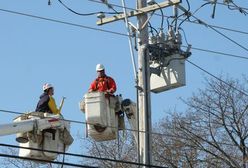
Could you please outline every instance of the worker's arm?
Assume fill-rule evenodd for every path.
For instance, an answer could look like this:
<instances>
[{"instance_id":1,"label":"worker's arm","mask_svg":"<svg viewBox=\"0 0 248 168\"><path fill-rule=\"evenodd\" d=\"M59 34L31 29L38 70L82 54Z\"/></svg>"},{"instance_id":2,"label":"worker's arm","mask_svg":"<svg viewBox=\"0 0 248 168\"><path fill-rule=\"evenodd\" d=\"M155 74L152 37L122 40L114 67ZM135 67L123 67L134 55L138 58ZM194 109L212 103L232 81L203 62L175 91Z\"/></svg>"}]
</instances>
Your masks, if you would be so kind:
<instances>
[{"instance_id":1,"label":"worker's arm","mask_svg":"<svg viewBox=\"0 0 248 168\"><path fill-rule=\"evenodd\" d=\"M96 87L97 89L96 85L96 81L94 80L91 84L89 90L89 92L96 91Z\"/></svg>"},{"instance_id":2,"label":"worker's arm","mask_svg":"<svg viewBox=\"0 0 248 168\"><path fill-rule=\"evenodd\" d=\"M108 92L112 93L112 95L115 91L116 93L117 86L116 88L116 84L114 80L114 78L113 80L110 76L109 78L109 84L108 82L109 87Z\"/></svg>"},{"instance_id":3,"label":"worker's arm","mask_svg":"<svg viewBox=\"0 0 248 168\"><path fill-rule=\"evenodd\" d=\"M48 105L53 114L60 114L60 110L62 109L58 109L56 105L55 100L51 95L50 97L50 101L49 99Z\"/></svg>"}]
</instances>

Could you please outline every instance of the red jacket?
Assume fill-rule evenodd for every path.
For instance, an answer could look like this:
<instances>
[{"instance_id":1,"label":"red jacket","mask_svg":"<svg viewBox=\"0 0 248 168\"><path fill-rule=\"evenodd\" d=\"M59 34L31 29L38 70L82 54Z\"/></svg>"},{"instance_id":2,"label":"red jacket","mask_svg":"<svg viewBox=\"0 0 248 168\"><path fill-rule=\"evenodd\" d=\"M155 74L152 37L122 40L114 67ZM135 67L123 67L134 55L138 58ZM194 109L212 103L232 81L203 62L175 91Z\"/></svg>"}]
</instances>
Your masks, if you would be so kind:
<instances>
[{"instance_id":1,"label":"red jacket","mask_svg":"<svg viewBox=\"0 0 248 168\"><path fill-rule=\"evenodd\" d=\"M116 90L116 84L114 80L115 79L110 78L112 77L106 76L104 77L99 77L92 82L90 86L90 89L88 90L97 91L104 92L108 91L113 94Z\"/></svg>"}]
</instances>

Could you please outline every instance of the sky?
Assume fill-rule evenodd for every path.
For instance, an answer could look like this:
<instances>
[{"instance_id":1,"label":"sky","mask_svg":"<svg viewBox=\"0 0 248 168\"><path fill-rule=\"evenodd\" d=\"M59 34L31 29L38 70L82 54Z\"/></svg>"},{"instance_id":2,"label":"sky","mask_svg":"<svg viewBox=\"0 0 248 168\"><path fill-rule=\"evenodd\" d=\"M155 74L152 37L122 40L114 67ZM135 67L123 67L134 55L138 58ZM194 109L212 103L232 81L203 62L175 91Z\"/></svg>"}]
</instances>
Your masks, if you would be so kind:
<instances>
[{"instance_id":1,"label":"sky","mask_svg":"<svg viewBox=\"0 0 248 168\"><path fill-rule=\"evenodd\" d=\"M123 98L129 98L136 101L136 92L131 59L124 21L120 21L101 26L96 26L97 16L79 16L67 10L57 0L51 0L50 7L47 0L38 1L24 0L0 0L0 72L1 79L0 90L0 110L7 110L21 112L27 112L34 111L42 91L42 84L51 83L56 88L54 97L58 105L63 96L66 97L62 113L67 120L85 121L85 115L78 109L78 104L88 89L90 84L96 77L95 66L99 63L104 64L107 74L115 79L117 86L117 94L122 94ZM226 6L219 4L216 8L215 19L210 18L214 7L208 4L198 11L195 16L208 24L243 32L230 31L214 28L219 32L225 34L229 40L215 31L209 26L186 22L182 25L188 42L192 47L236 55L248 58L247 40L248 30L248 18L237 10L230 10ZM204 88L204 78L211 76L186 61L186 86L160 93L151 95L152 101L152 124L165 117L167 111L176 109L183 113L186 107L179 98L187 99L200 88ZM247 71L247 59L226 56L192 49L192 55L187 59L215 76L223 75L240 80ZM88 13L102 11L113 12L104 5L87 0L62 1L78 13ZM65 24L7 12L6 10L72 23L80 26ZM85 126L78 124L72 124L71 129L73 137L80 133L85 137ZM15 115L1 112L0 124L11 123ZM202 0L191 0L190 4L192 13L207 1ZM15 135L0 137L0 142L16 144ZM161 16L153 16L151 19L152 27L160 28ZM70 152L79 153L81 149L77 148L78 140L70 147ZM233 0L237 5L248 8L247 2L240 0ZM84 26L121 33L121 35L86 28ZM135 1L126 0L127 7L135 8ZM172 8L162 9L167 17L172 14ZM109 0L110 3L121 5L121 1ZM183 0L181 5L187 8L187 2ZM131 22L136 25L136 18L131 18ZM118 11L122 11L122 8L114 7ZM186 45L185 39L182 45ZM233 40L240 45L235 44Z\"/></svg>"}]
</instances>

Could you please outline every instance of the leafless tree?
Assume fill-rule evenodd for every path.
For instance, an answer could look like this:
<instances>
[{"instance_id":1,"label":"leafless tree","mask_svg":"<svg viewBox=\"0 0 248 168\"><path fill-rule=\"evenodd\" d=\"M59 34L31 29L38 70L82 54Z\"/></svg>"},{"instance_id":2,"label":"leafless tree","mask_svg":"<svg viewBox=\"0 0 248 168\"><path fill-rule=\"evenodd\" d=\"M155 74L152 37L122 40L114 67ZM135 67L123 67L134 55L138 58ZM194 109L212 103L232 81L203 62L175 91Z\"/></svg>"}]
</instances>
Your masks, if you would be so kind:
<instances>
[{"instance_id":1,"label":"leafless tree","mask_svg":"<svg viewBox=\"0 0 248 168\"><path fill-rule=\"evenodd\" d=\"M114 160L126 161L131 162L137 162L136 144L135 143L133 136L132 136L130 131L121 131L120 133L119 131L119 136L120 137L115 140L108 141L98 142L90 138L86 138L86 139L82 138L82 140L87 149L87 154L98 158L108 158ZM119 168L123 168L130 167L130 168L139 166L135 165L124 163L112 161L108 161L97 159L87 159L83 161L83 162L88 164L106 168L112 168L114 167Z\"/></svg>"},{"instance_id":2,"label":"leafless tree","mask_svg":"<svg viewBox=\"0 0 248 168\"><path fill-rule=\"evenodd\" d=\"M176 112L172 113L166 118L157 123L154 130L158 130L158 134L153 134L154 145L153 146L153 151L154 163L158 165L172 167L215 167L222 168L226 167L247 168L247 158L248 118L248 103L247 84L240 81L227 78L226 80L206 79L206 88L200 90L187 100L182 100L188 105L188 109L183 115Z\"/></svg>"}]
</instances>

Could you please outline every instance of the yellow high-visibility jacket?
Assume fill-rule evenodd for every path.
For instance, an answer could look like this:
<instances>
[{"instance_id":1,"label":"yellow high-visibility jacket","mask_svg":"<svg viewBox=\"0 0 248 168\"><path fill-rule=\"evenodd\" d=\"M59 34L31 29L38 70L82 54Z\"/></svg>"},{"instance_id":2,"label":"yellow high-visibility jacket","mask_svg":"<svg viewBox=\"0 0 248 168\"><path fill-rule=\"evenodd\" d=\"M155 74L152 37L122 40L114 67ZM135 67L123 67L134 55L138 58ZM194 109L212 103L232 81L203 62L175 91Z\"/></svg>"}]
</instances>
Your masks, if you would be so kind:
<instances>
[{"instance_id":1,"label":"yellow high-visibility jacket","mask_svg":"<svg viewBox=\"0 0 248 168\"><path fill-rule=\"evenodd\" d=\"M38 103L35 111L40 112L44 112L56 114L60 114L61 108L60 106L59 110L56 105L55 101L53 97L48 95L47 93L43 93L40 97L40 99Z\"/></svg>"},{"instance_id":2,"label":"yellow high-visibility jacket","mask_svg":"<svg viewBox=\"0 0 248 168\"><path fill-rule=\"evenodd\" d=\"M53 114L60 114L61 109L58 109L56 105L55 99L51 96L49 96L50 100L49 99L48 105Z\"/></svg>"}]
</instances>

